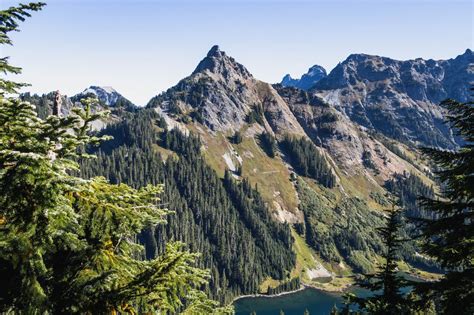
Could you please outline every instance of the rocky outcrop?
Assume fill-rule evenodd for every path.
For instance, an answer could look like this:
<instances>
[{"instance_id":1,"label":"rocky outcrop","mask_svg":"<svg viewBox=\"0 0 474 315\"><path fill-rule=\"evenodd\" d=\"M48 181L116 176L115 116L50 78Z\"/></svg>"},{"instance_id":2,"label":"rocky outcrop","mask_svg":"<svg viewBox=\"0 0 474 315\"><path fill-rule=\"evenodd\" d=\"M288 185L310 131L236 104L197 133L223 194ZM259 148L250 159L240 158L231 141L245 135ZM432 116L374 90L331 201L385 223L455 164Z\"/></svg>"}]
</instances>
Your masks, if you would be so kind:
<instances>
[{"instance_id":1,"label":"rocky outcrop","mask_svg":"<svg viewBox=\"0 0 474 315\"><path fill-rule=\"evenodd\" d=\"M350 55L346 60L335 67L328 76L319 81L311 91L338 110L347 115L351 120L364 127L378 131L389 137L409 143L448 148L455 148L457 144L450 129L443 123L443 110L438 104L446 98L454 98L461 101L467 101L469 93L470 82L474 82L474 54L468 49L464 54L454 59L437 61L420 59L401 61L383 57L360 54Z\"/></svg>"},{"instance_id":2,"label":"rocky outcrop","mask_svg":"<svg viewBox=\"0 0 474 315\"><path fill-rule=\"evenodd\" d=\"M316 145L325 149L336 164L346 175L351 176L358 174L363 174L374 181L376 177L385 181L395 173L400 173L407 167L407 163L388 149L383 143L371 135L368 129L353 122L345 115L316 95L294 88L286 88L276 84L275 88L288 105L307 135Z\"/></svg>"}]
</instances>

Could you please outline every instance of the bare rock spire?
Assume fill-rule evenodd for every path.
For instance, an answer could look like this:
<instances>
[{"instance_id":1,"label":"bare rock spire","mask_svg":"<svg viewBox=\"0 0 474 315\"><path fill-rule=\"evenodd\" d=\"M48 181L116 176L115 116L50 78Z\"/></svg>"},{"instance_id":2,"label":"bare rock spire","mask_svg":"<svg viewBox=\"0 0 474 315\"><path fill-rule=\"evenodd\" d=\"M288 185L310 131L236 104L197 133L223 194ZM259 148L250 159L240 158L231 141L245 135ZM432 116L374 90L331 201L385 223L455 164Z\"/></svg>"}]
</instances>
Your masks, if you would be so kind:
<instances>
[{"instance_id":1,"label":"bare rock spire","mask_svg":"<svg viewBox=\"0 0 474 315\"><path fill-rule=\"evenodd\" d=\"M62 104L61 95L58 89L55 93L53 104L53 115L58 116L58 118L61 114L61 108Z\"/></svg>"}]
</instances>

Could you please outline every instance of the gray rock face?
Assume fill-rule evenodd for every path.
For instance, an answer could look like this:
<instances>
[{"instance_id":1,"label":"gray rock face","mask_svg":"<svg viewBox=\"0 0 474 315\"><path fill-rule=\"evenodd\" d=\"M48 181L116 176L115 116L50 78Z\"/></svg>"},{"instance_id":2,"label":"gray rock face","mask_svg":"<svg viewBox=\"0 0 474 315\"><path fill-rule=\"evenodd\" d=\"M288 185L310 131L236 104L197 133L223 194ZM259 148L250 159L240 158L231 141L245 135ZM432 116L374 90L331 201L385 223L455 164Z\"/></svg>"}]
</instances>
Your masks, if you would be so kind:
<instances>
[{"instance_id":1,"label":"gray rock face","mask_svg":"<svg viewBox=\"0 0 474 315\"><path fill-rule=\"evenodd\" d=\"M313 94L291 87L284 87L280 85L275 87L284 100L288 105L309 138L317 145L329 153L329 157L345 175L351 176L364 173L364 177L374 182L378 179L387 180L396 173L401 173L409 167L407 163L388 149L383 143L371 135L367 129L350 120L345 114L339 111L333 106L324 102L321 98ZM375 175L373 169L367 166L364 156L370 156L370 162L377 170Z\"/></svg>"},{"instance_id":2,"label":"gray rock face","mask_svg":"<svg viewBox=\"0 0 474 315\"><path fill-rule=\"evenodd\" d=\"M327 76L326 70L322 67L318 65L314 65L309 69L307 73L303 75L300 79L294 79L288 74L284 76L280 84L285 87L294 87L305 90L308 90L315 86L315 84L325 77Z\"/></svg>"},{"instance_id":3,"label":"gray rock face","mask_svg":"<svg viewBox=\"0 0 474 315\"><path fill-rule=\"evenodd\" d=\"M232 57L228 56L215 45L200 63L192 74L165 92L151 99L147 106L160 109L163 113L175 119L182 120L192 119L201 123L212 130L225 132L239 130L246 122L249 113L261 107L265 113L263 124L265 128L276 133L285 130L290 130L295 133L304 133L286 104L269 84L256 80L244 66L236 62Z\"/></svg>"},{"instance_id":4,"label":"gray rock face","mask_svg":"<svg viewBox=\"0 0 474 315\"><path fill-rule=\"evenodd\" d=\"M345 61L341 63L326 77L320 80L310 92L319 96L345 114L353 121L365 127L379 131L388 136L401 141L424 145L448 148L455 148L457 144L450 129L443 123L443 110L438 104L446 98L453 98L463 102L469 99L469 85L474 79L474 53L468 49L464 54L453 59L436 61L419 59L404 61L400 61L383 57L360 54L350 55Z\"/></svg>"}]
</instances>

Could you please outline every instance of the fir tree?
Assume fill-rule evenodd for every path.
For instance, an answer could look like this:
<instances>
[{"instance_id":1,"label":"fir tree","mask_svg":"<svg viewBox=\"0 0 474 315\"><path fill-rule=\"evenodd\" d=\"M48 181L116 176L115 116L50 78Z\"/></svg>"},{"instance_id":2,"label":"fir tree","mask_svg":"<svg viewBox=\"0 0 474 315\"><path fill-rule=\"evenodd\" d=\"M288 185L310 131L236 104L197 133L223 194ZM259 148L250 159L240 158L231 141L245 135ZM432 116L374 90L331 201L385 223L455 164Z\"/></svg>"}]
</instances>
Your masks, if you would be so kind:
<instances>
[{"instance_id":1,"label":"fir tree","mask_svg":"<svg viewBox=\"0 0 474 315\"><path fill-rule=\"evenodd\" d=\"M242 141L243 140L242 135L240 131L236 131L232 137L231 138L232 143L236 144L240 144Z\"/></svg>"},{"instance_id":2,"label":"fir tree","mask_svg":"<svg viewBox=\"0 0 474 315\"><path fill-rule=\"evenodd\" d=\"M422 230L423 246L424 254L432 257L445 268L447 272L440 281L433 283L421 283L416 286L416 291L422 295L426 301L435 300L444 314L474 314L474 308L474 157L474 103L460 103L450 99L440 103L448 112L446 118L448 122L455 131L464 141L461 149L454 151L448 151L432 148L424 148L424 153L432 160L439 170L435 173L441 183L442 193L435 198L423 197L421 203L425 211L431 214L431 219L417 220Z\"/></svg>"},{"instance_id":3,"label":"fir tree","mask_svg":"<svg viewBox=\"0 0 474 315\"><path fill-rule=\"evenodd\" d=\"M409 301L406 296L400 289L406 285L405 280L397 274L397 252L403 240L399 236L399 230L401 226L400 219L400 210L393 204L392 209L388 211L386 225L383 227L379 228L379 233L385 246L385 252L381 255L385 262L379 266L379 270L376 274L368 275L356 281L357 285L372 291L374 294L366 298L361 298L351 294L347 296L350 303L354 303L358 305L360 310L372 314L388 315L391 314L396 315L409 314L410 310Z\"/></svg>"},{"instance_id":4,"label":"fir tree","mask_svg":"<svg viewBox=\"0 0 474 315\"><path fill-rule=\"evenodd\" d=\"M259 137L261 147L270 158L274 158L276 155L277 147L277 143L275 137L271 135L271 134L267 132L263 132Z\"/></svg>"}]
</instances>

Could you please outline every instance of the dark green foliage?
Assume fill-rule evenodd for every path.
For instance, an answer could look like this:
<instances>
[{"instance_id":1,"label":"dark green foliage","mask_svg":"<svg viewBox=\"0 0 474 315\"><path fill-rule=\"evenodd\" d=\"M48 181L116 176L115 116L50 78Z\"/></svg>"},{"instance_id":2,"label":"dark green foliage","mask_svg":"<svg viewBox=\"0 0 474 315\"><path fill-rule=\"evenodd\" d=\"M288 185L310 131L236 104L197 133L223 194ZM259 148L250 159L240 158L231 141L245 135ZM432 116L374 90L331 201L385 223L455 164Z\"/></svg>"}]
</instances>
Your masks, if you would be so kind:
<instances>
[{"instance_id":1,"label":"dark green foliage","mask_svg":"<svg viewBox=\"0 0 474 315\"><path fill-rule=\"evenodd\" d=\"M418 203L418 198L421 196L429 198L434 198L434 192L433 187L425 184L419 177L412 173L405 172L402 174L394 174L392 178L385 183L385 188L397 196L399 200L400 206L407 210L403 213L411 217L423 217L429 213L424 212Z\"/></svg>"},{"instance_id":2,"label":"dark green foliage","mask_svg":"<svg viewBox=\"0 0 474 315\"><path fill-rule=\"evenodd\" d=\"M349 198L341 200L335 208L330 208L325 200L311 189L307 185L303 180L299 179L297 183L297 189L300 199L300 209L304 212L306 239L307 243L316 250L319 255L326 261L337 262L344 261L348 264L357 272L367 273L373 271L372 260L375 254L382 251L382 244L376 232L375 227L382 225L382 219L380 215L374 212L369 210L367 204L355 198Z\"/></svg>"},{"instance_id":3,"label":"dark green foliage","mask_svg":"<svg viewBox=\"0 0 474 315\"><path fill-rule=\"evenodd\" d=\"M161 134L161 144L163 147L173 151L187 158L192 158L194 154L200 155L200 151L201 143L199 138L194 136L187 137L182 134L178 129L172 129ZM149 138L144 137L140 135L143 142L153 141L153 137ZM153 124L150 121L149 124Z\"/></svg>"},{"instance_id":4,"label":"dark green foliage","mask_svg":"<svg viewBox=\"0 0 474 315\"><path fill-rule=\"evenodd\" d=\"M48 94L44 94L40 96L36 94L31 95L30 93L25 93L20 95L21 100L28 102L35 105L36 106L36 110L38 114L38 117L42 119L46 119L52 112L52 107L51 105L53 96Z\"/></svg>"},{"instance_id":5,"label":"dark green foliage","mask_svg":"<svg viewBox=\"0 0 474 315\"><path fill-rule=\"evenodd\" d=\"M131 102L125 98L123 97L119 97L115 103L113 107L116 109L124 109L130 111L136 111L137 109L137 107Z\"/></svg>"},{"instance_id":6,"label":"dark green foliage","mask_svg":"<svg viewBox=\"0 0 474 315\"><path fill-rule=\"evenodd\" d=\"M269 287L267 293L268 295L272 295L279 294L279 293L293 291L297 290L301 288L301 282L299 276L288 281L286 281L278 285L277 287L273 288Z\"/></svg>"},{"instance_id":7,"label":"dark green foliage","mask_svg":"<svg viewBox=\"0 0 474 315\"><path fill-rule=\"evenodd\" d=\"M0 286L0 311L7 313L31 314L40 313L50 314L133 313L138 309L144 312L173 313L184 310L194 313L230 313L230 309L219 309L217 303L208 300L200 288L207 283L208 272L193 266L199 255L185 251L183 243L169 242L160 255L150 260L139 259L145 248L135 242L135 238L146 226L164 223L164 217L171 212L160 208L158 195L163 187L150 185L135 189L123 184L117 185L110 184L103 178L81 179L74 175L78 169L77 159L84 159L90 156L78 148L107 139L89 134L90 123L105 116L108 112L91 112L91 100L83 100L83 109L73 109L73 114L64 117L50 116L45 120L38 118L32 105L14 98L0 98L0 168L0 266L0 277L5 285Z\"/></svg>"},{"instance_id":8,"label":"dark green foliage","mask_svg":"<svg viewBox=\"0 0 474 315\"><path fill-rule=\"evenodd\" d=\"M31 12L40 10L44 7L45 3L37 2L38 3L20 4L15 7L11 7L5 10L0 10L0 44L3 48L4 45L13 45L12 41L7 33L19 31L19 23L25 20L26 18L31 16ZM10 94L17 94L20 88L28 85L29 84L15 82L11 81L7 78L0 77L0 95L2 96ZM21 74L21 68L9 64L9 57L3 56L0 59L0 72L4 74Z\"/></svg>"},{"instance_id":9,"label":"dark green foliage","mask_svg":"<svg viewBox=\"0 0 474 315\"><path fill-rule=\"evenodd\" d=\"M240 163L237 167L237 168L235 172L236 175L241 176L243 175L243 167Z\"/></svg>"},{"instance_id":10,"label":"dark green foliage","mask_svg":"<svg viewBox=\"0 0 474 315\"><path fill-rule=\"evenodd\" d=\"M400 257L398 251L403 240L399 235L401 224L399 211L394 205L388 213L385 226L378 229L379 234L383 241L385 249L381 255L384 259L384 262L378 266L379 271L375 274L371 274L357 280L356 282L358 286L370 290L374 294L366 298L361 298L354 295L349 295L349 301L358 305L361 311L379 315L395 315L410 314L410 302L406 296L401 290L406 284L405 280L397 274L397 262Z\"/></svg>"},{"instance_id":11,"label":"dark green foliage","mask_svg":"<svg viewBox=\"0 0 474 315\"><path fill-rule=\"evenodd\" d=\"M123 144L130 146L134 144L140 146L146 146L151 139L152 143L158 142L159 138L156 131L156 127L166 125L162 117L159 116L155 111L146 109L147 110L140 110L136 113L121 117L127 118L119 124L110 124L106 129L99 132L99 135L109 135L113 137L113 139L101 144L100 148L102 151L109 152L118 146ZM128 127L123 129L123 123Z\"/></svg>"},{"instance_id":12,"label":"dark green foliage","mask_svg":"<svg viewBox=\"0 0 474 315\"><path fill-rule=\"evenodd\" d=\"M442 195L434 198L426 197L421 198L424 210L431 214L429 218L416 220L422 230L423 252L433 258L448 271L441 280L435 283L418 284L415 290L427 299L433 299L437 301L441 310L445 314L474 314L474 176L474 103L460 103L453 100L446 100L441 105L448 110L447 120L456 132L464 141L462 148L456 151L448 151L431 148L423 149L424 153L434 162L439 169L435 174L441 183Z\"/></svg>"},{"instance_id":13,"label":"dark green foliage","mask_svg":"<svg viewBox=\"0 0 474 315\"><path fill-rule=\"evenodd\" d=\"M264 110L262 104L255 104L247 116L247 122L250 124L254 123L258 123L261 125L263 125L265 116L264 115Z\"/></svg>"},{"instance_id":14,"label":"dark green foliage","mask_svg":"<svg viewBox=\"0 0 474 315\"><path fill-rule=\"evenodd\" d=\"M240 131L236 131L232 137L231 138L232 143L236 144L240 144L242 141L242 135Z\"/></svg>"},{"instance_id":15,"label":"dark green foliage","mask_svg":"<svg viewBox=\"0 0 474 315\"><path fill-rule=\"evenodd\" d=\"M421 207L418 201L419 197L434 198L434 193L433 188L425 184L419 177L412 173L405 172L402 174L394 174L393 178L389 180L385 183L385 188L397 197L400 205L404 210L402 214L402 219L404 222L399 232L403 238L409 239L418 233L416 225L405 219L414 218L428 218L432 215ZM438 264L431 260L419 255L414 254L421 251L415 239L402 243L400 252L404 260L419 268L440 272Z\"/></svg>"},{"instance_id":16,"label":"dark green foliage","mask_svg":"<svg viewBox=\"0 0 474 315\"><path fill-rule=\"evenodd\" d=\"M183 113L181 109L176 102L173 101L168 104L168 112L172 115L177 116Z\"/></svg>"},{"instance_id":17,"label":"dark green foliage","mask_svg":"<svg viewBox=\"0 0 474 315\"><path fill-rule=\"evenodd\" d=\"M199 265L211 269L211 277L209 289L212 296L226 302L237 295L247 293L256 293L261 282L266 277L270 276L277 279L284 279L295 263L295 254L291 251L292 241L289 227L275 222L259 194L245 180L241 183L232 180L228 175L224 181L208 166L200 153L201 142L194 135L186 136L175 129L161 133L160 137L151 133L139 132L135 134L139 139L127 136L114 142L116 147L97 152L98 159L84 162L83 168L83 176L103 175L113 182L124 182L138 188L150 183L163 183L165 191L162 199L167 208L175 211L175 215L169 216L167 225L148 229L140 236L146 247L147 258L151 258L162 252L169 241L178 240L185 242L192 251L199 251L203 253ZM145 113L105 129L103 133L112 131L116 134L131 135L133 130L155 130L154 125L158 119ZM177 153L179 158L168 158L165 164L160 155L152 149L157 143Z\"/></svg>"},{"instance_id":18,"label":"dark green foliage","mask_svg":"<svg viewBox=\"0 0 474 315\"><path fill-rule=\"evenodd\" d=\"M204 124L205 122L201 108L198 109L193 111L192 111L190 115L193 120L201 124Z\"/></svg>"},{"instance_id":19,"label":"dark green foliage","mask_svg":"<svg viewBox=\"0 0 474 315\"><path fill-rule=\"evenodd\" d=\"M326 160L319 152L315 145L310 141L303 138L297 138L286 136L281 143L283 150L287 153L293 167L295 168L296 172L303 176L310 177L318 181L322 185L329 188L335 187L336 178Z\"/></svg>"},{"instance_id":20,"label":"dark green foliage","mask_svg":"<svg viewBox=\"0 0 474 315\"><path fill-rule=\"evenodd\" d=\"M305 224L303 223L296 223L293 225L295 230L300 236L304 236L305 234Z\"/></svg>"},{"instance_id":21,"label":"dark green foliage","mask_svg":"<svg viewBox=\"0 0 474 315\"><path fill-rule=\"evenodd\" d=\"M393 153L404 160L416 166L416 163L400 149L399 145L394 141L374 131L372 131L368 132L378 140L383 143L384 146Z\"/></svg>"},{"instance_id":22,"label":"dark green foliage","mask_svg":"<svg viewBox=\"0 0 474 315\"><path fill-rule=\"evenodd\" d=\"M194 109L191 113L192 118L201 123L203 123L203 118L201 110L204 100L209 93L209 89L212 88L208 78L201 78L196 82L189 78L187 78L182 80L175 86L169 89L165 92L152 98L147 105L147 108L153 108L160 107L176 118L182 118L183 111L178 104L180 102L191 105Z\"/></svg>"},{"instance_id":23,"label":"dark green foliage","mask_svg":"<svg viewBox=\"0 0 474 315\"><path fill-rule=\"evenodd\" d=\"M267 132L263 132L259 137L260 145L265 152L270 158L274 158L276 156L277 148L277 142L274 136Z\"/></svg>"}]
</instances>

